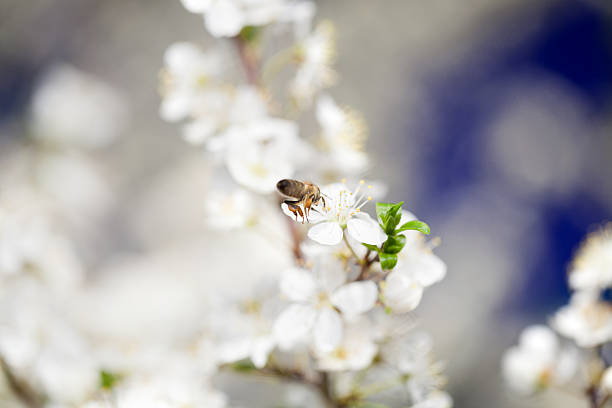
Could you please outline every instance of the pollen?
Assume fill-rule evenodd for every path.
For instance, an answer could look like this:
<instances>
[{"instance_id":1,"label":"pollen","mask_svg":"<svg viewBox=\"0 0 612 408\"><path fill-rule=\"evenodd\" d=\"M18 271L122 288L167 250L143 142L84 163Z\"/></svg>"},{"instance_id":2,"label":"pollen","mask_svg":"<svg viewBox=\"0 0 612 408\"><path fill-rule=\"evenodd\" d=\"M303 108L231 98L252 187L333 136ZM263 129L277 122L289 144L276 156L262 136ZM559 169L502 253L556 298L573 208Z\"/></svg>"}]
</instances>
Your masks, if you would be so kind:
<instances>
[{"instance_id":1,"label":"pollen","mask_svg":"<svg viewBox=\"0 0 612 408\"><path fill-rule=\"evenodd\" d=\"M341 179L341 183L345 184L347 180L348 179L345 178Z\"/></svg>"},{"instance_id":2,"label":"pollen","mask_svg":"<svg viewBox=\"0 0 612 408\"><path fill-rule=\"evenodd\" d=\"M362 180L359 181L361 182L358 182L362 185L366 183L365 182L362 178Z\"/></svg>"},{"instance_id":3,"label":"pollen","mask_svg":"<svg viewBox=\"0 0 612 408\"><path fill-rule=\"evenodd\" d=\"M369 195L367 198L368 201L371 201L372 199L371 195L370 197Z\"/></svg>"}]
</instances>

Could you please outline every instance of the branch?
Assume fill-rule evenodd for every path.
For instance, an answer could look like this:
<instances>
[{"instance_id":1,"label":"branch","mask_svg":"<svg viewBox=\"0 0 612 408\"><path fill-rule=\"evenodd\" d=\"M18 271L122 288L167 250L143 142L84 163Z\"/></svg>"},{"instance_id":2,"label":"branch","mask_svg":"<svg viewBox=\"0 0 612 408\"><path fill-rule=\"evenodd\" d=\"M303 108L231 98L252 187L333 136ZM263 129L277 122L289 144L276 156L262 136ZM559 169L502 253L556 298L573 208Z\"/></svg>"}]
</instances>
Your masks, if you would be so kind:
<instances>
[{"instance_id":1,"label":"branch","mask_svg":"<svg viewBox=\"0 0 612 408\"><path fill-rule=\"evenodd\" d=\"M20 402L21 401L27 408L42 408L43 404L38 395L28 386L16 378L8 364L3 357L0 356L0 366L8 385L10 389Z\"/></svg>"}]
</instances>

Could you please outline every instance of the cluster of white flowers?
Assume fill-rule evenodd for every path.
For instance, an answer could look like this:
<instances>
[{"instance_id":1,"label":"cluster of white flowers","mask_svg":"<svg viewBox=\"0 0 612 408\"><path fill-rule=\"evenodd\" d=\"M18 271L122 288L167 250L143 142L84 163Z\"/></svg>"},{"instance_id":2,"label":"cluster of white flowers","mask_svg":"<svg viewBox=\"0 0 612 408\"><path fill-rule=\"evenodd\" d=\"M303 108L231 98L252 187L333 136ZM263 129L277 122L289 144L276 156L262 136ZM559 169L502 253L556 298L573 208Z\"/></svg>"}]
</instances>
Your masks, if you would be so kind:
<instances>
[{"instance_id":1,"label":"cluster of white flowers","mask_svg":"<svg viewBox=\"0 0 612 408\"><path fill-rule=\"evenodd\" d=\"M570 268L568 278L569 285L573 292L569 304L559 309L550 321L551 329L546 326L529 326L521 335L519 344L506 352L503 359L503 371L509 385L521 394L530 394L551 387L573 388L588 396L591 407L602 407L612 395L612 370L604 357L603 347L612 340L612 305L605 294L612 286L612 226L609 224L600 230L591 234L578 251ZM587 367L586 379L579 375L584 370L579 370L580 366ZM566 340L564 346L553 329Z\"/></svg>"},{"instance_id":2,"label":"cluster of white flowers","mask_svg":"<svg viewBox=\"0 0 612 408\"><path fill-rule=\"evenodd\" d=\"M187 11L203 15L206 29L215 37L229 37L234 43L243 72L233 72L234 61L227 49L202 50L197 44L179 42L168 46L161 76L161 117L171 122L185 121L182 133L187 143L204 148L219 166L216 179L233 181L209 192L204 205L206 223L214 229L233 230L279 226L280 211L267 211L279 203L276 184L283 179L311 180L317 182L317 196L307 200L281 202L294 256L294 266L273 272L271 280L260 288L214 299L205 331L213 359L220 370L234 367L294 379L319 387L332 406L350 406L364 403L381 384L352 379L348 390L335 387L356 372L385 371L385 382L408 390L406 403L419 407L451 407L452 401L442 389L441 363L434 362L430 337L412 330L410 312L419 305L425 288L445 278L446 266L432 251L435 241L424 240L425 225L399 205L377 204L375 218L368 214L376 208L366 205L385 196L383 183L359 180L369 169L366 124L358 111L338 105L330 95L322 92L335 82L334 60L336 55L334 26L326 21L312 25L316 5L307 1L272 0L254 1L181 0ZM302 125L311 109L320 130L309 136L304 134ZM285 43L289 37L293 41L281 50L271 52L265 40L276 35ZM274 74L292 67L294 75L280 87ZM410 330L394 330L408 324Z\"/></svg>"},{"instance_id":3,"label":"cluster of white flowers","mask_svg":"<svg viewBox=\"0 0 612 408\"><path fill-rule=\"evenodd\" d=\"M432 252L437 240L425 240L430 228L398 204L383 203L385 183L361 180L369 169L365 120L354 110L338 105L324 90L334 83L334 29L330 21L312 25L316 5L310 1L286 0L181 0L186 9L203 16L207 30L220 41L232 41L242 68L236 73L229 48L204 50L192 43L179 42L168 46L160 79L162 99L159 114L167 121L182 122L182 137L188 144L205 151L213 166L201 213L211 233L257 248L259 241L281 249L283 262L272 262L263 253L244 260L235 248L207 240L203 245L192 237L169 253L152 250L131 264L127 255L97 265L86 257L91 232L99 229L112 208L113 195L94 150L106 147L117 138L126 120L126 106L117 92L93 76L65 66L50 71L33 96L28 143L19 143L9 157L2 157L8 171L0 176L0 363L6 384L23 404L36 408L222 408L236 405L231 387L223 387L222 375L249 374L282 379L281 385L315 390L329 407L385 406L386 398L414 408L451 408L453 399L445 392L444 364L434 358L431 336L417 329L413 310L419 305L425 289L446 277L446 265ZM192 258L183 257L188 246L215 260L192 275L184 271ZM290 179L299 191L277 191L282 179ZM304 405L292 390L291 402L275 401L271 404ZM177 326L158 328L157 321L170 321ZM291 76L273 75L282 69L291 69ZM286 47L268 55L273 44ZM267 233L265 240L252 232Z\"/></svg>"}]
</instances>

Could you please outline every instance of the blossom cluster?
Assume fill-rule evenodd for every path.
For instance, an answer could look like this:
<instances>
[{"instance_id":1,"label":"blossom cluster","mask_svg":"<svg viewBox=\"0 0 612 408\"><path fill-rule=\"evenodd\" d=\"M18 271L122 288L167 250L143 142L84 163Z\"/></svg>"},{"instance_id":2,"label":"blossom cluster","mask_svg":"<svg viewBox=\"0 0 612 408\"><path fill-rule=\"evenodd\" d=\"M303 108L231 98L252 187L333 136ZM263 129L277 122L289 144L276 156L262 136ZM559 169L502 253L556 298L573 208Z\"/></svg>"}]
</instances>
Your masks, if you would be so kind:
<instances>
[{"instance_id":1,"label":"blossom cluster","mask_svg":"<svg viewBox=\"0 0 612 408\"><path fill-rule=\"evenodd\" d=\"M200 15L217 45L209 50L188 41L171 44L164 53L160 81L160 116L167 121L180 124L184 142L206 152L205 159L213 168L201 211L207 227L216 234L249 237L253 246L261 241L281 250L288 261L281 266L262 258L250 260L264 269L249 281L244 280L246 265L220 267L233 284L223 287L209 271L202 272L209 291L193 300L189 312L197 322L179 332L146 336L116 322L147 288L139 282L137 291L125 295L115 276L93 277L85 248L98 244L92 237L114 207L114 197L107 173L95 156L119 137L126 121L126 105L118 92L95 77L68 66L59 67L46 76L33 96L28 132L29 141L16 147L15 160L0 180L0 364L6 381L17 398L28 407L43 408L221 408L244 405L235 402L231 388L217 384L222 374L278 378L287 389L287 396L271 403L293 406L316 406L295 387L317 391L324 404L335 407L394 406L421 408L449 408L453 401L445 391L444 364L434 357L432 336L417 328L414 311L420 304L426 289L445 278L447 266L433 251L439 240L426 238L430 228L399 204L382 202L387 188L383 182L365 179L370 169L365 120L356 110L338 104L326 90L336 82L334 28L329 21L315 23L315 3L298 0L180 0L187 11ZM169 266L152 256L145 265L146 284L163 274L159 311L161 315L188 296L175 278L180 261ZM278 181L291 178L300 191L280 191ZM135 320L158 319L155 310L135 316ZM226 258L236 258L236 248L220 248Z\"/></svg>"},{"instance_id":2,"label":"blossom cluster","mask_svg":"<svg viewBox=\"0 0 612 408\"><path fill-rule=\"evenodd\" d=\"M519 344L506 352L503 359L503 372L508 383L513 389L522 394L529 394L549 388L560 388L576 392L578 396L586 395L592 407L603 407L612 395L612 370L606 358L605 345L612 341L612 305L607 297L607 293L612 285L612 225L608 224L588 237L575 255L568 272L568 283L572 293L569 304L560 308L551 319L549 326L539 325L526 328L520 336Z\"/></svg>"}]
</instances>

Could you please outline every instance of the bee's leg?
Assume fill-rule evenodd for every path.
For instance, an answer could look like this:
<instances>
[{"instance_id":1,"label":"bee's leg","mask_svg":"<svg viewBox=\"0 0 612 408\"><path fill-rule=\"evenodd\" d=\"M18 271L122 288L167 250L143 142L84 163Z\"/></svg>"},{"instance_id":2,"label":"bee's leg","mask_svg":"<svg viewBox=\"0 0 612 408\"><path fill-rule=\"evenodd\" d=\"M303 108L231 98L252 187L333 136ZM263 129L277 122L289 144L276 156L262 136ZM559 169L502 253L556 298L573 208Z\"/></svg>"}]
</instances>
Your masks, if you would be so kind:
<instances>
[{"instance_id":1,"label":"bee's leg","mask_svg":"<svg viewBox=\"0 0 612 408\"><path fill-rule=\"evenodd\" d=\"M323 202L323 206L326 207L326 202L324 197L322 196L320 196L320 200L324 201Z\"/></svg>"},{"instance_id":2,"label":"bee's leg","mask_svg":"<svg viewBox=\"0 0 612 408\"><path fill-rule=\"evenodd\" d=\"M303 214L301 207L296 204L300 202L298 201L285 200L284 202L288 207L289 211L293 213L295 217L295 221L297 222L298 213L302 218L302 224L304 221L304 212Z\"/></svg>"},{"instance_id":3,"label":"bee's leg","mask_svg":"<svg viewBox=\"0 0 612 408\"><path fill-rule=\"evenodd\" d=\"M308 221L308 217L312 203L312 196L309 196L305 201L304 206L304 210L307 223Z\"/></svg>"}]
</instances>

